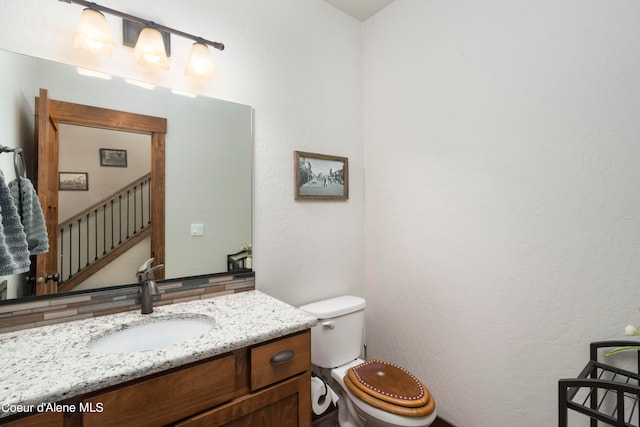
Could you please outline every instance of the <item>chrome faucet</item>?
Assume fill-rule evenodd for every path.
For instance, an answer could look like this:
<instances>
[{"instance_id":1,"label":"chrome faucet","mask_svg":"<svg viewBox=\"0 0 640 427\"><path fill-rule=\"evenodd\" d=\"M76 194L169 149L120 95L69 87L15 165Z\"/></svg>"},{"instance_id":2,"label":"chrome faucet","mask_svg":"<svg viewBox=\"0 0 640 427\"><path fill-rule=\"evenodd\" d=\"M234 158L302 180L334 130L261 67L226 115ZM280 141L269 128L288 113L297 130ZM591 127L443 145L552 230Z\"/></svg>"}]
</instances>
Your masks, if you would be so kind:
<instances>
[{"instance_id":1,"label":"chrome faucet","mask_svg":"<svg viewBox=\"0 0 640 427\"><path fill-rule=\"evenodd\" d=\"M154 272L164 267L163 263L153 267L150 267L154 260L154 258L150 258L140 266L136 273L137 279L141 284L141 305L142 307L141 314L149 314L153 312L153 295L158 295L159 293L154 277Z\"/></svg>"}]
</instances>

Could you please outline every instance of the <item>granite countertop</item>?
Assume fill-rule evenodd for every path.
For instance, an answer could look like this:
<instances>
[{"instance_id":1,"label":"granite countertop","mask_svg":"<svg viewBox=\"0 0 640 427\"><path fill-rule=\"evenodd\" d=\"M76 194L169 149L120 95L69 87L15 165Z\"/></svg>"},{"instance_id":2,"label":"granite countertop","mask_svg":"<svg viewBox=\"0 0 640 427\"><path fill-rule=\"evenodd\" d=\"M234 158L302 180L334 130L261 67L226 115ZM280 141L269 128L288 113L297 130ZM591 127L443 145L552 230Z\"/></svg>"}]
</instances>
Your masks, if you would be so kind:
<instances>
[{"instance_id":1,"label":"granite countertop","mask_svg":"<svg viewBox=\"0 0 640 427\"><path fill-rule=\"evenodd\" d=\"M25 411L16 405L35 405L59 401L134 379L306 329L316 324L317 320L308 314L259 291L250 291L202 300L155 307L152 314L142 315L139 310L0 334L0 418ZM167 317L172 318L206 317L214 320L215 326L203 335L165 348L132 353L96 353L87 349L88 343L113 331Z\"/></svg>"}]
</instances>

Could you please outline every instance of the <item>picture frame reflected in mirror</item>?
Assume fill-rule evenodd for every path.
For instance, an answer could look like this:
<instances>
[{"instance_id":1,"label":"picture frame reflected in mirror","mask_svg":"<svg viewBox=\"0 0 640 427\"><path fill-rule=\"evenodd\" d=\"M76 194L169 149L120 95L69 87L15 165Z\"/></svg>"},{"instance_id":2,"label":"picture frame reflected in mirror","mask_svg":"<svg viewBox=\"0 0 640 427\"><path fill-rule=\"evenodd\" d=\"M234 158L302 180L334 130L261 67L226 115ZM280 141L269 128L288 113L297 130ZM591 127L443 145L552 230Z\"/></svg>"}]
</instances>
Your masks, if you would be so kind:
<instances>
[{"instance_id":1,"label":"picture frame reflected in mirror","mask_svg":"<svg viewBox=\"0 0 640 427\"><path fill-rule=\"evenodd\" d=\"M59 172L59 183L58 187L59 191L88 191L88 172Z\"/></svg>"},{"instance_id":2,"label":"picture frame reflected in mirror","mask_svg":"<svg viewBox=\"0 0 640 427\"><path fill-rule=\"evenodd\" d=\"M112 149L100 148L100 165L110 167L127 167L127 150L116 149Z\"/></svg>"}]
</instances>

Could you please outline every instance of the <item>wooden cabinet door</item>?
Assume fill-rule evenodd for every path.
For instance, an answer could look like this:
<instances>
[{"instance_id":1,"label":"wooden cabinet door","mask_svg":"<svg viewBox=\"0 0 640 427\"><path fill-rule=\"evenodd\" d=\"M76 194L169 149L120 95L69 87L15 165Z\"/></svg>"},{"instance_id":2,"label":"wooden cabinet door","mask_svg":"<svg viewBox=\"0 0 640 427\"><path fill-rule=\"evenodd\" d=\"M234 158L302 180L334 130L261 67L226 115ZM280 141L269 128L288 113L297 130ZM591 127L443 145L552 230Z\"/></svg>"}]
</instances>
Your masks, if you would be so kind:
<instances>
[{"instance_id":1,"label":"wooden cabinet door","mask_svg":"<svg viewBox=\"0 0 640 427\"><path fill-rule=\"evenodd\" d=\"M64 416L62 413L48 412L44 413L38 414L19 419L17 420L4 423L0 419L0 423L6 427L64 427Z\"/></svg>"},{"instance_id":2,"label":"wooden cabinet door","mask_svg":"<svg viewBox=\"0 0 640 427\"><path fill-rule=\"evenodd\" d=\"M265 388L258 392L254 393L188 419L174 426L179 427L208 427L212 426L227 427L311 427L311 398L310 394L311 384L311 375L307 372L275 385Z\"/></svg>"}]
</instances>

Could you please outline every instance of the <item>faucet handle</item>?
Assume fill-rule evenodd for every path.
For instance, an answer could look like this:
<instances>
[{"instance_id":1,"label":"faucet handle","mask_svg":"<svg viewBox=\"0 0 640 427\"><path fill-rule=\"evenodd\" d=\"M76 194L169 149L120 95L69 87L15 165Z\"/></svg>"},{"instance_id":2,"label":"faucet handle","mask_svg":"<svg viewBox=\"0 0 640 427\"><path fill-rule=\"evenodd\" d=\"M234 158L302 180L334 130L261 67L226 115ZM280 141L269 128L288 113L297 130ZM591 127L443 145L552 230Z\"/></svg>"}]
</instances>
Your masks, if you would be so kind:
<instances>
[{"instance_id":1,"label":"faucet handle","mask_svg":"<svg viewBox=\"0 0 640 427\"><path fill-rule=\"evenodd\" d=\"M149 269L145 272L143 274L146 278L148 280L153 280L154 278L154 272L163 268L164 268L164 264L159 264Z\"/></svg>"},{"instance_id":2,"label":"faucet handle","mask_svg":"<svg viewBox=\"0 0 640 427\"><path fill-rule=\"evenodd\" d=\"M149 269L155 258L153 257L152 257L146 261L139 267L137 271L137 275L139 275L146 272Z\"/></svg>"}]
</instances>

